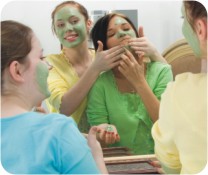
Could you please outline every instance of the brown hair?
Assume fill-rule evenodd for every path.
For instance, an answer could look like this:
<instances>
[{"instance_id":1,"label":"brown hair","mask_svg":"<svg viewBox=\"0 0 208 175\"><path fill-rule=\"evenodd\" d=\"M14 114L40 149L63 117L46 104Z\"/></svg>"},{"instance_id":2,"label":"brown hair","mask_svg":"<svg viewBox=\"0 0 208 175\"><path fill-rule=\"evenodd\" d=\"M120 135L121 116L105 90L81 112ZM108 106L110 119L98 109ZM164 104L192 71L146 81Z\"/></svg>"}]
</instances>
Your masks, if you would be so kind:
<instances>
[{"instance_id":1,"label":"brown hair","mask_svg":"<svg viewBox=\"0 0 208 175\"><path fill-rule=\"evenodd\" d=\"M107 50L107 31L110 20L115 16L118 16L124 18L132 27L135 32L137 37L139 37L138 34L138 33L132 21L126 16L122 14L118 13L110 13L100 18L94 25L91 31L90 36L93 42L93 44L96 51L98 47L98 45L97 41L100 40L103 44L103 50Z\"/></svg>"},{"instance_id":2,"label":"brown hair","mask_svg":"<svg viewBox=\"0 0 208 175\"><path fill-rule=\"evenodd\" d=\"M76 7L79 11L85 18L86 22L89 18L89 16L87 11L85 7L77 2L73 1L66 1L64 2L63 2L60 4L56 6L51 15L52 21L52 29L53 33L55 33L54 18L56 12L65 6L72 6Z\"/></svg>"},{"instance_id":3,"label":"brown hair","mask_svg":"<svg viewBox=\"0 0 208 175\"><path fill-rule=\"evenodd\" d=\"M31 43L33 33L32 29L18 22L10 20L6 20L1 22L1 88L3 83L3 82L2 78L4 70L11 64L11 62L16 60L21 63L25 63L27 55L28 55L32 48Z\"/></svg>"},{"instance_id":4,"label":"brown hair","mask_svg":"<svg viewBox=\"0 0 208 175\"><path fill-rule=\"evenodd\" d=\"M187 19L193 28L194 30L194 23L196 19L203 18L207 20L207 13L206 9L200 2L196 1L185 1L183 2L184 4L185 10L187 18Z\"/></svg>"}]
</instances>

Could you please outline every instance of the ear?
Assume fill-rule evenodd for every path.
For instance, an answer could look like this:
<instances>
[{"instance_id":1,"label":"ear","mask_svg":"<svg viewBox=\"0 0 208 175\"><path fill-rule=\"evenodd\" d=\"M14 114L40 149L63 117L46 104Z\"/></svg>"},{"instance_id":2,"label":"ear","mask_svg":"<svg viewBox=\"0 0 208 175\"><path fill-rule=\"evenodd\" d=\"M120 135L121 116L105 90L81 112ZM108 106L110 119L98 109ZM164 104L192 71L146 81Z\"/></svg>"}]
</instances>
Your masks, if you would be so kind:
<instances>
[{"instance_id":1,"label":"ear","mask_svg":"<svg viewBox=\"0 0 208 175\"><path fill-rule=\"evenodd\" d=\"M202 41L207 40L207 24L206 20L201 19L197 19L195 23L195 30L197 35L200 41L201 40Z\"/></svg>"},{"instance_id":2,"label":"ear","mask_svg":"<svg viewBox=\"0 0 208 175\"><path fill-rule=\"evenodd\" d=\"M9 72L13 80L15 80L17 82L24 82L23 71L24 73L24 66L22 65L17 61L13 61L10 65L9 68Z\"/></svg>"},{"instance_id":3,"label":"ear","mask_svg":"<svg viewBox=\"0 0 208 175\"><path fill-rule=\"evenodd\" d=\"M89 32L92 27L92 23L93 24L92 20L88 19L87 22L87 29Z\"/></svg>"}]
</instances>

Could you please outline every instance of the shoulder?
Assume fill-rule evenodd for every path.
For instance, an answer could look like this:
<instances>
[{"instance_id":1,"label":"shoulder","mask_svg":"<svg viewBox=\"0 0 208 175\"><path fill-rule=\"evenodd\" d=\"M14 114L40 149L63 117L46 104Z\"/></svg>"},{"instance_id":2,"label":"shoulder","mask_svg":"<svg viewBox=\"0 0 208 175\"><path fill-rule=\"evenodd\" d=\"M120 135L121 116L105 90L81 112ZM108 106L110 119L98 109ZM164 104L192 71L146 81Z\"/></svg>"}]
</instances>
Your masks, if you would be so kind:
<instances>
[{"instance_id":1,"label":"shoulder","mask_svg":"<svg viewBox=\"0 0 208 175\"><path fill-rule=\"evenodd\" d=\"M62 53L58 54L51 54L46 56L45 59L47 61L52 65L54 66L55 65L63 64L63 62L64 58Z\"/></svg>"},{"instance_id":2,"label":"shoulder","mask_svg":"<svg viewBox=\"0 0 208 175\"><path fill-rule=\"evenodd\" d=\"M179 108L183 108L183 110L185 110L189 111L194 108L198 108L199 109L204 108L205 105L206 107L206 101L207 81L207 75L202 73L198 74L186 73L182 73L184 74L177 75L175 81L169 83L165 92L162 96L162 98L170 99L171 103L176 105Z\"/></svg>"},{"instance_id":3,"label":"shoulder","mask_svg":"<svg viewBox=\"0 0 208 175\"><path fill-rule=\"evenodd\" d=\"M113 74L111 70L108 71L100 73L99 77L97 78L97 82L103 83L101 82L105 83L109 81L111 81L111 80L113 76Z\"/></svg>"},{"instance_id":4,"label":"shoulder","mask_svg":"<svg viewBox=\"0 0 208 175\"><path fill-rule=\"evenodd\" d=\"M184 73L176 76L175 80L176 81L172 83L172 88L173 88L175 92L186 91L188 93L192 91L201 89L206 88L207 84L206 85L207 79L207 75L203 73L196 74L190 73Z\"/></svg>"},{"instance_id":5,"label":"shoulder","mask_svg":"<svg viewBox=\"0 0 208 175\"><path fill-rule=\"evenodd\" d=\"M156 61L155 62L151 62L147 64L148 68L155 69L161 69L159 70L166 69L170 69L171 71L171 66L169 64Z\"/></svg>"},{"instance_id":6,"label":"shoulder","mask_svg":"<svg viewBox=\"0 0 208 175\"><path fill-rule=\"evenodd\" d=\"M49 113L51 114L47 114L42 117L49 122L51 122L51 124L68 124L76 126L76 124L72 117L69 117L62 114L56 113Z\"/></svg>"}]
</instances>

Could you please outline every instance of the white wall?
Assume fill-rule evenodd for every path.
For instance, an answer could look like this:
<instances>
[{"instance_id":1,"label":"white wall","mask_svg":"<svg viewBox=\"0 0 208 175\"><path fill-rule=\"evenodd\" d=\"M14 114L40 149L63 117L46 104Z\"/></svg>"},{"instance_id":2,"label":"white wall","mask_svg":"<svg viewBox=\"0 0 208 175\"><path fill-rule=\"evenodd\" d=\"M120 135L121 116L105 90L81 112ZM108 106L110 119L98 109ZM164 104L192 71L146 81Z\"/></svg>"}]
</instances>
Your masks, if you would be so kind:
<instances>
[{"instance_id":1,"label":"white wall","mask_svg":"<svg viewBox=\"0 0 208 175\"><path fill-rule=\"evenodd\" d=\"M138 24L143 26L146 37L147 36L160 52L162 52L166 48L172 43L178 39L183 37L181 30L182 23L181 14L180 10L181 10L182 1L160 1L156 0L156 1L150 0L152 1L144 0L146 1L136 0L111 0L113 1L105 0L76 0L87 8L89 12L93 10L111 10L138 9ZM29 25L33 29L40 40L44 51L44 55L52 53L58 53L60 49L58 39L52 34L51 25L51 13L57 4L63 1L51 1L53 0L43 1L34 0L32 1L10 1L6 0L8 1L1 4L1 20L16 20L23 23Z\"/></svg>"}]
</instances>

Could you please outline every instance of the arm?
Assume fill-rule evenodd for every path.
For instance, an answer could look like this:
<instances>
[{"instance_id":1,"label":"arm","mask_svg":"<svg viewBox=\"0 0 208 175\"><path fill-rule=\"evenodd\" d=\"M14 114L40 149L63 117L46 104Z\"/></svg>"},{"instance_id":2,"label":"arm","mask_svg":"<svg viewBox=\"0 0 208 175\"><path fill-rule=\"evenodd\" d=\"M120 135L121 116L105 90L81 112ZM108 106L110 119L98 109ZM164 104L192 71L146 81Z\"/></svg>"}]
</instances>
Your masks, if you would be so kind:
<instances>
[{"instance_id":1,"label":"arm","mask_svg":"<svg viewBox=\"0 0 208 175\"><path fill-rule=\"evenodd\" d=\"M159 105L159 101L154 94L147 83L144 74L144 66L143 59L142 55L139 59L141 59L137 62L133 55L127 49L125 54L122 55L122 60L124 60L120 63L119 70L126 78L132 85L136 91L141 97L146 108L152 120L152 121L156 121L158 119Z\"/></svg>"},{"instance_id":2,"label":"arm","mask_svg":"<svg viewBox=\"0 0 208 175\"><path fill-rule=\"evenodd\" d=\"M69 90L64 94L61 101L60 112L66 115L70 115L75 111L82 101L87 95L90 89L100 73L103 71L109 70L119 64L120 54L124 51L122 47L121 46L117 46L111 49L104 51L102 50L103 46L101 42L99 42L99 47L96 54L95 60L92 64L86 71L84 74L76 84Z\"/></svg>"},{"instance_id":3,"label":"arm","mask_svg":"<svg viewBox=\"0 0 208 175\"><path fill-rule=\"evenodd\" d=\"M87 140L82 136L73 120L70 118L61 117L57 123L56 133L58 134L57 141L53 145L57 145L58 149L53 152L59 156L54 159L57 161L55 165L58 165L58 167L60 174L96 174L105 173L106 171L105 165L103 159L102 152L99 148L99 145L93 145L95 150L91 150L89 146L88 145ZM90 138L91 142L95 142L94 138ZM89 134L93 137L94 132ZM61 125L59 121L64 121ZM99 159L95 156L99 156L97 155L101 156ZM94 155L95 157L97 159L94 159Z\"/></svg>"},{"instance_id":4,"label":"arm","mask_svg":"<svg viewBox=\"0 0 208 175\"><path fill-rule=\"evenodd\" d=\"M106 107L105 94L103 86L103 83L105 83L105 80L98 78L96 82L91 89L89 94L88 96L88 100L87 111L86 109L88 120L91 126L97 125L100 129L98 135L97 133L97 138L98 140L101 144L104 147L109 144L115 143L115 142L119 141L120 138L117 131L116 127L113 124L109 125L110 121L109 122L108 112ZM112 130L110 130L109 131L108 126L112 127Z\"/></svg>"},{"instance_id":5,"label":"arm","mask_svg":"<svg viewBox=\"0 0 208 175\"><path fill-rule=\"evenodd\" d=\"M165 173L174 174L180 174L181 169L181 165L180 160L178 149L177 150L176 145L174 142L174 136L175 132L173 127L175 122L174 119L177 115L175 113L172 101L171 98L172 94L173 86L168 86L162 97L162 98L160 106L160 117L158 121L154 123L154 124L152 128L152 134L155 144L155 153L157 158L160 162Z\"/></svg>"},{"instance_id":6,"label":"arm","mask_svg":"<svg viewBox=\"0 0 208 175\"><path fill-rule=\"evenodd\" d=\"M102 174L108 174L107 168L106 168L103 156L102 149L99 142L97 141L96 136L97 133L100 129L99 128L94 126L94 127L91 128L87 137L89 147L91 148L92 154L95 161L97 165L97 166Z\"/></svg>"},{"instance_id":7,"label":"arm","mask_svg":"<svg viewBox=\"0 0 208 175\"><path fill-rule=\"evenodd\" d=\"M149 57L152 61L157 61L165 63L167 63L167 62L157 50L154 46L148 39L148 38L144 36L143 27L139 27L138 34L139 34L139 38L133 38L129 40L129 44L131 47L135 52L135 53L139 55L144 53L145 55L145 56Z\"/></svg>"},{"instance_id":8,"label":"arm","mask_svg":"<svg viewBox=\"0 0 208 175\"><path fill-rule=\"evenodd\" d=\"M144 73L144 65L142 55L141 56L136 62L136 60L132 54L127 50L126 49L126 54L122 55L122 60L124 60L120 63L119 70L126 78L134 88L143 101L144 104L153 122L155 122L158 118L159 109L160 101L159 103L160 96L166 87L167 83L172 80L171 79L171 71L169 68L166 73L166 71L160 73L157 79L158 79L158 84L156 88L153 93L152 89L149 86L145 78ZM164 74L169 73L166 75Z\"/></svg>"}]
</instances>

